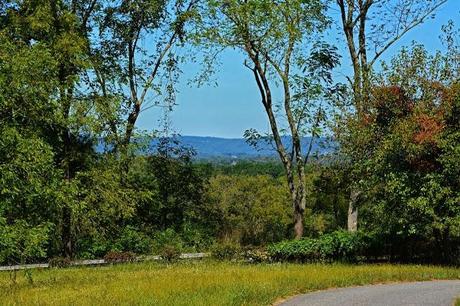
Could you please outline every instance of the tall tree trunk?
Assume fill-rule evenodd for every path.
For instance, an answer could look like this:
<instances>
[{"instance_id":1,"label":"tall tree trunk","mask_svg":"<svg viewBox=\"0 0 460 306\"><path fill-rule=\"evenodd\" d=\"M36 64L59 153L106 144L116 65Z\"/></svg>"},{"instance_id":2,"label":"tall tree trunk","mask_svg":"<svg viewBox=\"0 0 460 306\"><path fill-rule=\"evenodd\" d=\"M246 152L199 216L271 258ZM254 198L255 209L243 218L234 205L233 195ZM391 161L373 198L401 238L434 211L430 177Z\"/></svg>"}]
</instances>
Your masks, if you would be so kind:
<instances>
[{"instance_id":1,"label":"tall tree trunk","mask_svg":"<svg viewBox=\"0 0 460 306\"><path fill-rule=\"evenodd\" d=\"M71 231L71 210L68 206L64 206L62 209L62 230L61 237L63 245L63 253L64 257L68 258L72 258L73 254L72 232Z\"/></svg>"},{"instance_id":2,"label":"tall tree trunk","mask_svg":"<svg viewBox=\"0 0 460 306\"><path fill-rule=\"evenodd\" d=\"M266 71L259 59L259 53L254 46L252 41L248 39L245 45L246 52L253 62L254 66L251 70L253 71L255 80L261 95L262 103L267 114L274 142L285 171L294 213L294 234L296 239L300 239L303 235L304 229L304 213L306 205L305 173L304 168L305 162L302 156L300 137L291 108L291 95L288 80L290 55L293 47L289 48L288 54L286 56L284 73L280 69L276 69L282 79L284 91L284 108L288 121L291 133L293 149L292 154L288 154L282 140L272 103L272 95L270 86L266 75ZM266 61L271 61L267 57Z\"/></svg>"},{"instance_id":3,"label":"tall tree trunk","mask_svg":"<svg viewBox=\"0 0 460 306\"><path fill-rule=\"evenodd\" d=\"M295 239L301 239L303 235L304 229L304 224L303 219L304 209L303 211L300 207L296 207L294 213L294 225Z\"/></svg>"},{"instance_id":4,"label":"tall tree trunk","mask_svg":"<svg viewBox=\"0 0 460 306\"><path fill-rule=\"evenodd\" d=\"M358 223L358 209L357 205L359 196L360 196L361 192L354 188L353 188L350 193L350 197L348 211L348 217L347 228L349 232L355 232L357 231Z\"/></svg>"},{"instance_id":5,"label":"tall tree trunk","mask_svg":"<svg viewBox=\"0 0 460 306\"><path fill-rule=\"evenodd\" d=\"M63 255L67 258L71 258L73 250L72 239L72 230L71 226L72 220L72 213L71 209L67 203L63 203L62 210L62 216L61 235L63 250L62 249ZM64 130L62 137L63 137L63 148L64 154L63 159L64 175L64 179L67 184L70 184L72 178L71 163L71 137L70 132L67 127ZM64 104L64 116L67 120L70 109L70 105L67 99Z\"/></svg>"},{"instance_id":6,"label":"tall tree trunk","mask_svg":"<svg viewBox=\"0 0 460 306\"><path fill-rule=\"evenodd\" d=\"M73 96L73 89L74 83L69 86L68 81L69 77L76 74L76 69L73 65L67 66L67 62L63 60L60 63L59 69L60 99L62 110L62 115L65 120L65 124L62 128L61 136L63 141L62 148L63 155L60 160L64 173L64 179L66 183L70 183L72 177L71 164L71 149L72 143L68 120L70 115L71 103ZM68 205L68 203L64 203L61 212L61 241L63 249L62 250L63 255L70 258L72 255L72 231L71 227L72 215L71 209ZM56 37L59 37L63 29L60 18L60 3L57 1L51 1L50 3Z\"/></svg>"},{"instance_id":7,"label":"tall tree trunk","mask_svg":"<svg viewBox=\"0 0 460 306\"><path fill-rule=\"evenodd\" d=\"M303 164L304 161L300 158L297 161L297 175L298 183L295 190L296 194L294 204L295 202L294 213L294 217L295 223L294 227L295 233L295 239L301 239L303 235L304 229L304 213L306 206L306 199L307 195L305 174ZM300 151L300 140L299 145L296 151L297 156L300 157L301 152Z\"/></svg>"},{"instance_id":8,"label":"tall tree trunk","mask_svg":"<svg viewBox=\"0 0 460 306\"><path fill-rule=\"evenodd\" d=\"M305 188L301 188L303 189L299 190L300 194L297 194L297 198L294 202L294 227L295 239L300 239L303 237L304 229L304 215L306 200L306 195Z\"/></svg>"}]
</instances>

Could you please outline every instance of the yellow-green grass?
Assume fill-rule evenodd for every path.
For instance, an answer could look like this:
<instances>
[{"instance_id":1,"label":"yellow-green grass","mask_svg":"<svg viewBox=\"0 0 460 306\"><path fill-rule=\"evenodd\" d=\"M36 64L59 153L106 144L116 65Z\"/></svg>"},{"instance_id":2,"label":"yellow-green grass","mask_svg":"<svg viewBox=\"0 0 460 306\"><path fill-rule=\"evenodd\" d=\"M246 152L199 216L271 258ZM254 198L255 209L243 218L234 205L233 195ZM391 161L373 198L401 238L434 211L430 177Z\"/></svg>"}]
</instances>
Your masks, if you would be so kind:
<instances>
[{"instance_id":1,"label":"yellow-green grass","mask_svg":"<svg viewBox=\"0 0 460 306\"><path fill-rule=\"evenodd\" d=\"M16 285L11 284L9 272L0 272L0 305L7 305L221 305L268 305L282 298L305 292L329 288L399 281L414 281L440 279L460 279L460 269L444 267L405 265L348 265L336 264L332 265L310 264L268 264L254 265L224 262L204 261L184 262L172 265L157 263L144 263L97 267L39 270L32 270L33 285L29 283L23 272L18 272Z\"/></svg>"}]
</instances>

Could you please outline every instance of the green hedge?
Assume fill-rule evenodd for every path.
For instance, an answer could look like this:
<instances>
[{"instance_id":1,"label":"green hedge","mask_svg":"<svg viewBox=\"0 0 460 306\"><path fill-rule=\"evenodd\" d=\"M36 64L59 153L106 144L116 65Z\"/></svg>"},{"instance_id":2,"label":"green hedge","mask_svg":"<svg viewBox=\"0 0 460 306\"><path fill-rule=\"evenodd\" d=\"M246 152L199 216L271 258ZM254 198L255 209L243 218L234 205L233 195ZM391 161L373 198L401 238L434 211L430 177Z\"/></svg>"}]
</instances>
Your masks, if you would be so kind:
<instances>
[{"instance_id":1,"label":"green hedge","mask_svg":"<svg viewBox=\"0 0 460 306\"><path fill-rule=\"evenodd\" d=\"M306 238L298 240L286 241L274 244L268 247L268 253L271 259L277 261L292 261L307 262L330 261L354 261L358 260L360 256L366 255L372 241L371 237L362 233L351 233L344 231L337 231L332 233L323 235L318 238Z\"/></svg>"}]
</instances>

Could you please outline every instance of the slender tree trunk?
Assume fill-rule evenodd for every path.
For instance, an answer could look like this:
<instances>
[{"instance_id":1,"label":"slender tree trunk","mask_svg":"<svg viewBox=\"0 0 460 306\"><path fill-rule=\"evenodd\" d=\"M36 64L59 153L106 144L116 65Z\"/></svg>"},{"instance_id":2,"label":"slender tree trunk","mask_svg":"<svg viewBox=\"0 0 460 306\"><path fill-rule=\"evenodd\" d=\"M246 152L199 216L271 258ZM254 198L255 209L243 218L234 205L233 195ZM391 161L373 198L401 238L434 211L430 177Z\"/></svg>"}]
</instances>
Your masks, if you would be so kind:
<instances>
[{"instance_id":1,"label":"slender tree trunk","mask_svg":"<svg viewBox=\"0 0 460 306\"><path fill-rule=\"evenodd\" d=\"M72 220L72 213L71 209L68 205L68 203L63 203L62 212L62 220L61 235L63 250L63 255L67 258L71 258L73 254L72 235L72 230L71 226ZM70 131L65 127L63 134L63 138L64 154L63 159L65 175L64 176L64 181L69 185L72 178L70 155L71 147L71 140ZM70 108L67 100L64 104L64 116L67 120Z\"/></svg>"},{"instance_id":2,"label":"slender tree trunk","mask_svg":"<svg viewBox=\"0 0 460 306\"><path fill-rule=\"evenodd\" d=\"M355 189L352 189L350 193L349 207L348 210L348 217L347 228L349 232L356 232L358 227L358 209L357 204L359 196L361 192Z\"/></svg>"},{"instance_id":3,"label":"slender tree trunk","mask_svg":"<svg viewBox=\"0 0 460 306\"><path fill-rule=\"evenodd\" d=\"M306 195L305 182L304 161L302 157L300 138L291 109L291 98L289 85L288 83L290 54L287 55L285 72L278 71L283 81L284 95L284 108L289 123L293 145L293 153L289 155L286 150L281 137L272 103L272 96L270 86L266 74L266 69L264 69L259 59L259 54L254 47L251 40L247 39L245 49L254 64L253 72L269 122L276 148L285 170L288 185L292 200L294 215L294 234L296 239L300 239L303 235L304 229L304 213L306 205Z\"/></svg>"},{"instance_id":4,"label":"slender tree trunk","mask_svg":"<svg viewBox=\"0 0 460 306\"><path fill-rule=\"evenodd\" d=\"M303 237L304 229L304 214L306 202L306 192L305 188L300 188L295 200L294 201L294 227L295 239L300 239Z\"/></svg>"},{"instance_id":5,"label":"slender tree trunk","mask_svg":"<svg viewBox=\"0 0 460 306\"><path fill-rule=\"evenodd\" d=\"M295 239L301 239L303 235L304 229L304 212L306 207L306 203L307 191L305 187L306 185L306 181L303 163L303 159L298 158L297 163L297 176L298 182L296 190L296 201L294 201L295 205L294 212L295 226L294 224L295 234ZM301 152L300 151L300 139L299 142L298 149L296 154L300 157Z\"/></svg>"},{"instance_id":6,"label":"slender tree trunk","mask_svg":"<svg viewBox=\"0 0 460 306\"><path fill-rule=\"evenodd\" d=\"M72 143L68 120L70 115L71 103L73 96L73 84L71 85L67 84L69 75L75 75L76 71L75 66L67 67L65 62L62 61L59 68L60 96L63 117L65 120L65 125L63 128L61 135L63 143L63 155L61 161L60 161L64 171L64 181L69 184L72 178L71 163L71 149ZM71 209L68 205L68 203L64 203L61 212L61 234L62 252L64 256L70 258L72 255L73 248L72 243L72 227L71 229L72 214ZM59 1L51 1L51 10L54 22L55 32L56 37L60 35L62 27L59 15Z\"/></svg>"},{"instance_id":7,"label":"slender tree trunk","mask_svg":"<svg viewBox=\"0 0 460 306\"><path fill-rule=\"evenodd\" d=\"M63 203L62 212L62 226L61 230L63 249L63 255L68 258L71 258L73 254L72 233L72 213L71 209L67 203ZM71 158L71 147L72 145L71 134L68 127L65 127L63 133L63 149L64 153L63 160L65 174L64 179L67 184L70 184L72 179ZM69 115L70 111L70 98L73 92L70 88L68 92L63 91L62 93L65 98L63 104L63 114L65 119L68 120Z\"/></svg>"},{"instance_id":8,"label":"slender tree trunk","mask_svg":"<svg viewBox=\"0 0 460 306\"><path fill-rule=\"evenodd\" d=\"M304 231L304 210L302 209L298 206L296 206L294 213L294 225L295 239L301 239L303 235Z\"/></svg>"},{"instance_id":9,"label":"slender tree trunk","mask_svg":"<svg viewBox=\"0 0 460 306\"><path fill-rule=\"evenodd\" d=\"M62 233L63 253L64 257L68 258L72 258L73 252L72 234L71 231L71 210L68 206L64 206L62 209Z\"/></svg>"}]
</instances>

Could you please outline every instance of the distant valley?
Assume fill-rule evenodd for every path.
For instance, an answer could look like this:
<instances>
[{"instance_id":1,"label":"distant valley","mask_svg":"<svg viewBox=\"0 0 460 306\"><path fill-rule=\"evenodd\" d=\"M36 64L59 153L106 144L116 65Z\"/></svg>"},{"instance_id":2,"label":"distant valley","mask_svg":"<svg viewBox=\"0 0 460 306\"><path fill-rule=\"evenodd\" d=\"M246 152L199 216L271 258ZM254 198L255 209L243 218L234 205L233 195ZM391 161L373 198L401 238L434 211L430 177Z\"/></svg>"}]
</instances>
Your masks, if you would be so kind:
<instances>
[{"instance_id":1,"label":"distant valley","mask_svg":"<svg viewBox=\"0 0 460 306\"><path fill-rule=\"evenodd\" d=\"M178 136L177 138L183 146L193 148L196 153L196 157L200 159L221 158L243 159L266 158L277 157L277 153L274 147L270 144L262 142L258 145L257 149L247 143L245 139L241 138L224 138L212 137L190 136ZM319 138L314 141L312 149L312 154L318 154L322 155L333 151L334 147L331 141L324 138ZM303 152L306 152L310 143L311 138L306 137L302 139ZM283 142L287 148L290 148L292 143L291 138L286 136L287 137L283 137ZM154 146L159 142L154 139Z\"/></svg>"}]
</instances>

